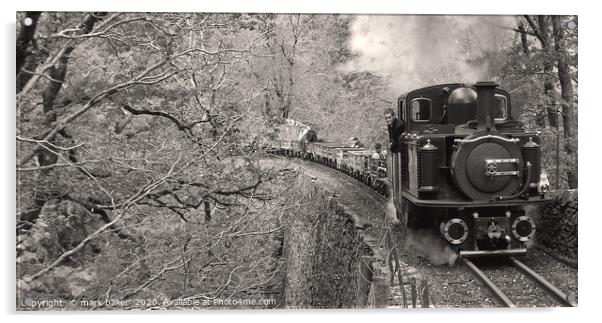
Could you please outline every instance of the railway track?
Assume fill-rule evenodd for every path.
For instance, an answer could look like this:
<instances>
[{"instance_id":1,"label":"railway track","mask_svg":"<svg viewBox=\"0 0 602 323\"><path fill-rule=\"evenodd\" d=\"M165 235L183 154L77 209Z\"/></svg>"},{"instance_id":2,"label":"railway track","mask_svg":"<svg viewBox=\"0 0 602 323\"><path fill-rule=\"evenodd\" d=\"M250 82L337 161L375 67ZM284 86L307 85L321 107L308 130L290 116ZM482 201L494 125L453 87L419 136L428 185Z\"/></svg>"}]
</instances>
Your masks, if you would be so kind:
<instances>
[{"instance_id":1,"label":"railway track","mask_svg":"<svg viewBox=\"0 0 602 323\"><path fill-rule=\"evenodd\" d=\"M499 259L504 262L491 264L483 270L470 260L463 258L459 258L465 268L483 284L483 288L490 294L494 303L502 307L551 307L555 306L572 307L576 306L567 295L547 281L543 277L515 258ZM388 203L388 198L364 181L339 169L335 165L302 158L291 153L277 154L279 155L318 165L333 170L336 175L360 184L369 191L371 196L384 204ZM395 293L404 293L407 286L403 287L395 283ZM484 300L480 305L484 306L491 306L491 301ZM496 277L491 280L488 276Z\"/></svg>"},{"instance_id":2,"label":"railway track","mask_svg":"<svg viewBox=\"0 0 602 323\"><path fill-rule=\"evenodd\" d=\"M496 263L492 269L491 264L483 263L481 269L470 260L463 258L461 260L464 267L480 281L483 287L491 296L497 305L503 307L557 306L568 307L573 307L577 306L570 301L568 295L561 291L523 263L515 258L511 257L505 260L505 263ZM526 282L524 278L528 278Z\"/></svg>"}]
</instances>

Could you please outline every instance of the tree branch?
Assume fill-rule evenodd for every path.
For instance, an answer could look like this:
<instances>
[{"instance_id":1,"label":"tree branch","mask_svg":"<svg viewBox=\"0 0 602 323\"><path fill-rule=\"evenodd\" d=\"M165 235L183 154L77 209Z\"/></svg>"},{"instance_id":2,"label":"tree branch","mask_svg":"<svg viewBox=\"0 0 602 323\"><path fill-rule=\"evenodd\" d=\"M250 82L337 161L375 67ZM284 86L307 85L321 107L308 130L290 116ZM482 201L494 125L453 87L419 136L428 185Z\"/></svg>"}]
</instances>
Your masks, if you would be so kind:
<instances>
[{"instance_id":1,"label":"tree branch","mask_svg":"<svg viewBox=\"0 0 602 323\"><path fill-rule=\"evenodd\" d=\"M546 47L546 45L547 45L545 40L541 34L536 24L529 15L524 15L524 17L528 23L529 25L533 30L533 35L536 36L541 43L542 45L542 47Z\"/></svg>"},{"instance_id":2,"label":"tree branch","mask_svg":"<svg viewBox=\"0 0 602 323\"><path fill-rule=\"evenodd\" d=\"M148 184L143 187L136 193L123 203L123 210L112 220L101 227L81 241L77 246L61 254L56 260L46 267L31 276L26 276L23 278L25 282L30 282L37 279L51 271L54 268L60 264L66 259L80 250L89 242L97 237L122 219L127 213L128 209L138 201L143 198L156 188L167 180L167 178L171 177L175 166L179 161L179 158L166 175L154 182Z\"/></svg>"},{"instance_id":3,"label":"tree branch","mask_svg":"<svg viewBox=\"0 0 602 323\"><path fill-rule=\"evenodd\" d=\"M41 71L36 71L32 78L30 78L17 97L17 102L31 90L40 77L40 76L45 74L47 70L54 66L58 60L63 58L66 53L70 53L74 48L74 40L70 40L53 56L49 56L46 64L39 70ZM85 32L89 32L93 27L96 22L103 17L107 13L101 13L98 15L86 15L84 19L83 27L79 30Z\"/></svg>"},{"instance_id":4,"label":"tree branch","mask_svg":"<svg viewBox=\"0 0 602 323\"><path fill-rule=\"evenodd\" d=\"M164 273L175 270L184 266L192 259L189 259L182 261L182 257L179 258L170 262L156 274L141 285L133 291L125 294L121 299L126 299L138 293L143 289L155 281L162 277ZM175 263L180 263L170 267L167 267Z\"/></svg>"}]
</instances>

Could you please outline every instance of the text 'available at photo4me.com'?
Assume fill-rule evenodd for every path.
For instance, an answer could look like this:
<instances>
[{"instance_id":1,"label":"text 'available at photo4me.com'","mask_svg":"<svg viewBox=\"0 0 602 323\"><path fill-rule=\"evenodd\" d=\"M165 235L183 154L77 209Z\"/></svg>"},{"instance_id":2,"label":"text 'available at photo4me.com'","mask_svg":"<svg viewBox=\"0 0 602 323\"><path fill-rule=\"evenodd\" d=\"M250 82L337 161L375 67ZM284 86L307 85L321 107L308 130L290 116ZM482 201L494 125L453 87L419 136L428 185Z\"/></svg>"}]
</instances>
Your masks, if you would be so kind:
<instances>
[{"instance_id":1,"label":"text 'available at photo4me.com'","mask_svg":"<svg viewBox=\"0 0 602 323\"><path fill-rule=\"evenodd\" d=\"M265 299L257 299L225 298L202 299L180 298L172 300L168 299L146 298L148 299L129 299L125 300L115 299L85 299L77 300L53 299L41 299L26 298L19 300L18 310L58 310L62 309L69 310L80 310L97 308L112 309L151 308L178 309L196 309L200 308L215 309L248 308L266 308L276 305L276 299L269 298Z\"/></svg>"}]
</instances>

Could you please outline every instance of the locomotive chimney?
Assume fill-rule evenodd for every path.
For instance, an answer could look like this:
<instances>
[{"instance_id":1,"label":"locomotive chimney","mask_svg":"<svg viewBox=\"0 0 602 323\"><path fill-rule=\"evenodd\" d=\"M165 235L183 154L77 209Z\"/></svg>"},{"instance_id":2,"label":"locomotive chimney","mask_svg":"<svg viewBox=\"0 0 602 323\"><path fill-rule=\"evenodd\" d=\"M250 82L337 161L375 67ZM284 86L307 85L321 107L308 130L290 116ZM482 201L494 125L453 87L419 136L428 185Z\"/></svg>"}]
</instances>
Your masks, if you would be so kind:
<instances>
[{"instance_id":1,"label":"locomotive chimney","mask_svg":"<svg viewBox=\"0 0 602 323\"><path fill-rule=\"evenodd\" d=\"M494 120L495 89L498 85L497 83L488 81L490 82L478 82L474 85L477 91L477 115L478 125L477 130L482 131L496 131Z\"/></svg>"}]
</instances>

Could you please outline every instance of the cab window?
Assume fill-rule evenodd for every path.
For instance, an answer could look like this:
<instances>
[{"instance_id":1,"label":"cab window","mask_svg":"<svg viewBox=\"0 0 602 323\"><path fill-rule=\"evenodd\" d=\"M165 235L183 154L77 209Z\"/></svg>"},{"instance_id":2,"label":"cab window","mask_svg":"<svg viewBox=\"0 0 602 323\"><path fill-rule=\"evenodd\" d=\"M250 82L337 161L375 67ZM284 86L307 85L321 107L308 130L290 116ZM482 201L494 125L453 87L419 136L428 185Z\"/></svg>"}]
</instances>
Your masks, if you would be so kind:
<instances>
[{"instance_id":1,"label":"cab window","mask_svg":"<svg viewBox=\"0 0 602 323\"><path fill-rule=\"evenodd\" d=\"M406 113L406 107L405 100L401 100L400 102L401 108L401 115L399 116L401 120L405 121Z\"/></svg>"},{"instance_id":2,"label":"cab window","mask_svg":"<svg viewBox=\"0 0 602 323\"><path fill-rule=\"evenodd\" d=\"M412 121L419 122L426 122L431 119L432 107L431 100L427 98L416 98L411 101L411 117Z\"/></svg>"},{"instance_id":3,"label":"cab window","mask_svg":"<svg viewBox=\"0 0 602 323\"><path fill-rule=\"evenodd\" d=\"M494 112L494 117L496 121L502 121L507 119L507 100L505 96L498 94L495 95Z\"/></svg>"}]
</instances>

